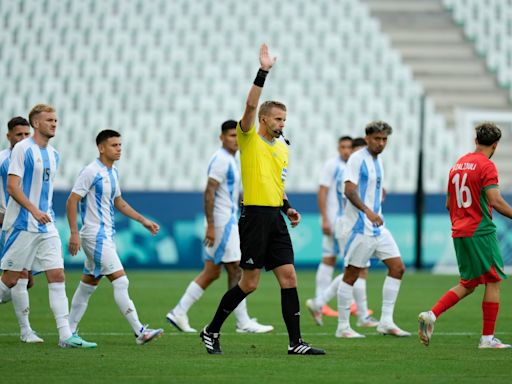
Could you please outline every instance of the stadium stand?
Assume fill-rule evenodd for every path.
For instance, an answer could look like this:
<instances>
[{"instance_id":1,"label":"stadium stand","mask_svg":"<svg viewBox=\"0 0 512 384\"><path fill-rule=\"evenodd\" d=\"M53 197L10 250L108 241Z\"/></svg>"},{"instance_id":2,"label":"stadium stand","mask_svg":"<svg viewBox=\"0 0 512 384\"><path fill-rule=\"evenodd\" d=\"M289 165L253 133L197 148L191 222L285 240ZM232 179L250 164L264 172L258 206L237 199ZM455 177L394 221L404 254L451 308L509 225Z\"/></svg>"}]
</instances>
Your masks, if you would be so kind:
<instances>
[{"instance_id":1,"label":"stadium stand","mask_svg":"<svg viewBox=\"0 0 512 384\"><path fill-rule=\"evenodd\" d=\"M455 21L463 27L465 35L471 40L474 41L477 52L486 59L487 66L491 71L496 72L498 81L501 86L510 90L510 96L512 99L512 42L511 38L512 34L512 2L509 0L487 0L483 1L473 0L442 0L445 7L450 10Z\"/></svg>"},{"instance_id":2,"label":"stadium stand","mask_svg":"<svg viewBox=\"0 0 512 384\"><path fill-rule=\"evenodd\" d=\"M286 133L292 143L288 189L295 191L314 191L317 186L317 175L324 160L335 154L336 138L343 134L361 136L366 123L374 118L388 121L396 129L384 156L389 192L413 192L416 184L420 102L424 88L383 30L379 19L370 13L371 6L360 0L329 0L285 2L268 0L263 8L258 1L223 0L218 2L177 0L173 1L116 0L96 1L49 0L37 1L12 0L0 2L0 29L10 32L1 34L0 69L4 92L0 96L1 121L5 122L13 115L25 114L36 102L50 102L56 106L61 124L54 143L64 159L56 187L68 190L81 167L95 155L93 140L97 131L106 128L118 129L123 135L125 154L120 164L123 187L133 190L201 190L204 186L204 167L217 145L218 128L223 120L240 117L249 83L256 72L254 48L266 41L279 59L263 97L284 101L289 109ZM426 98L426 140L425 185L428 192L444 191L447 164L458 155L452 151L455 140L454 131L447 129L446 115L436 112L435 99ZM445 1L454 7L456 2Z\"/></svg>"}]
</instances>

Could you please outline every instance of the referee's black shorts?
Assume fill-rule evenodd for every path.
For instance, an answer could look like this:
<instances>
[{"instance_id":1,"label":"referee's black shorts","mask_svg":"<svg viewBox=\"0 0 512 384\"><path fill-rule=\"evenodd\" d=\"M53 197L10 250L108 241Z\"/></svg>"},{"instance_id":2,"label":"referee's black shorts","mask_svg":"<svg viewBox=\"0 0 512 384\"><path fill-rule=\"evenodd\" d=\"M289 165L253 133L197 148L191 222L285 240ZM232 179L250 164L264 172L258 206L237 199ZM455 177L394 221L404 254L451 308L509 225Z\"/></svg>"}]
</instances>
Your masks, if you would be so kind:
<instances>
[{"instance_id":1,"label":"referee's black shorts","mask_svg":"<svg viewBox=\"0 0 512 384\"><path fill-rule=\"evenodd\" d=\"M244 269L262 269L263 267L268 271L285 264L294 264L294 255L291 241L286 223L280 211L280 207L256 206L243 206L239 222L239 227L241 255L240 267Z\"/></svg>"}]
</instances>

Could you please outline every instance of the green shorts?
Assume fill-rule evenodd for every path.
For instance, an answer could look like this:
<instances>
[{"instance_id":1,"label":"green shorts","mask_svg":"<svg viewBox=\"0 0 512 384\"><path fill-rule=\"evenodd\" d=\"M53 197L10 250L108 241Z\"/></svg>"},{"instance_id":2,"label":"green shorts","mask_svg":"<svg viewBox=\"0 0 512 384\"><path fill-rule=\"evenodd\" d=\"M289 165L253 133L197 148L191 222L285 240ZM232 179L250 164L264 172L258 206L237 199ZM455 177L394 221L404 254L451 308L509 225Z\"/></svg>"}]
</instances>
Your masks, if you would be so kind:
<instances>
[{"instance_id":1,"label":"green shorts","mask_svg":"<svg viewBox=\"0 0 512 384\"><path fill-rule=\"evenodd\" d=\"M453 238L453 241L457 259L460 275L463 280L470 280L478 278L488 273L492 270L495 270L496 274L503 279L507 278L503 270L503 261L496 234L495 232L487 235L472 237L465 237Z\"/></svg>"}]
</instances>

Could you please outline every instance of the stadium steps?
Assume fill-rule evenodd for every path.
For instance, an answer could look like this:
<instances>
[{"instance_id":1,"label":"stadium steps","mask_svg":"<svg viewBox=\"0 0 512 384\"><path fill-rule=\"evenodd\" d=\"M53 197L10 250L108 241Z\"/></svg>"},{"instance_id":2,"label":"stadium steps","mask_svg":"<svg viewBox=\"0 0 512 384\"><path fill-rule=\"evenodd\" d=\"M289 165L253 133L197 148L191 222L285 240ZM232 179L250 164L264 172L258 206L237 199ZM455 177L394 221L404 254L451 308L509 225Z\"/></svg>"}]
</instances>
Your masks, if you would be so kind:
<instances>
[{"instance_id":1,"label":"stadium steps","mask_svg":"<svg viewBox=\"0 0 512 384\"><path fill-rule=\"evenodd\" d=\"M512 152L512 140L508 131L502 138L494 155L493 156L492 160L496 165L498 169L499 175L499 181L500 189L502 193L512 193L512 163L510 160L510 155Z\"/></svg>"},{"instance_id":2,"label":"stadium steps","mask_svg":"<svg viewBox=\"0 0 512 384\"><path fill-rule=\"evenodd\" d=\"M401 54L404 61L412 70L415 79L423 85L427 94L432 97L437 111L445 117L448 127L455 127L454 110L459 109L475 109L504 110L510 108L510 101L506 91L500 88L495 77L487 69L483 59L478 56L472 43L465 39L462 29L454 23L450 15L443 6L440 0L411 1L407 0L361 0L368 6L370 13L380 21L383 32L389 36L392 44Z\"/></svg>"}]
</instances>

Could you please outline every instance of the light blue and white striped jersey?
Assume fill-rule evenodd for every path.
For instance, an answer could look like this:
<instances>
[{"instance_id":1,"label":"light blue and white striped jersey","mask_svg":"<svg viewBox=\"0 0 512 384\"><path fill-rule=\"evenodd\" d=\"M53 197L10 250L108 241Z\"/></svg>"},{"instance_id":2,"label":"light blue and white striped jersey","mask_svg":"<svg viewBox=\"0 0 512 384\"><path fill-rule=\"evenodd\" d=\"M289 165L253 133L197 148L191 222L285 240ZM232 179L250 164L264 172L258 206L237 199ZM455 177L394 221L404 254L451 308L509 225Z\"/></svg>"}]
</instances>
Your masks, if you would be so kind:
<instances>
[{"instance_id":1,"label":"light blue and white striped jersey","mask_svg":"<svg viewBox=\"0 0 512 384\"><path fill-rule=\"evenodd\" d=\"M80 231L80 235L86 238L97 239L109 239L113 240L115 234L114 213L114 199L121 196L121 192L118 179L118 172L116 167L109 168L98 159L96 159L82 170L73 187L72 192L82 197L80 204L80 211L83 225Z\"/></svg>"},{"instance_id":2,"label":"light blue and white striped jersey","mask_svg":"<svg viewBox=\"0 0 512 384\"><path fill-rule=\"evenodd\" d=\"M208 177L213 179L220 183L215 195L214 208L214 222L215 226L224 226L233 218L237 221L240 189L240 172L238 163L235 157L222 147L215 152L210 161L208 168Z\"/></svg>"},{"instance_id":3,"label":"light blue and white striped jersey","mask_svg":"<svg viewBox=\"0 0 512 384\"><path fill-rule=\"evenodd\" d=\"M382 216L381 204L382 198L384 173L380 157L374 158L369 152L366 147L352 154L347 163L344 174L344 182L350 181L358 186L358 192L361 199L372 211ZM372 236L376 236L380 235L381 231L380 227L375 227L362 211L357 208L347 198L343 222L343 226L344 230L349 230L356 233L360 233Z\"/></svg>"},{"instance_id":4,"label":"light blue and white striped jersey","mask_svg":"<svg viewBox=\"0 0 512 384\"><path fill-rule=\"evenodd\" d=\"M346 163L342 160L340 156L335 156L337 157L327 160L322 169L320 178L319 185L328 188L328 191L326 205L327 215L332 229L334 225L337 218L342 216L344 208L343 181L343 176Z\"/></svg>"},{"instance_id":5,"label":"light blue and white striped jersey","mask_svg":"<svg viewBox=\"0 0 512 384\"><path fill-rule=\"evenodd\" d=\"M54 225L55 217L52 206L53 202L53 183L59 164L59 153L50 145L43 148L36 144L32 137L30 137L16 144L12 151L8 171L8 175L16 175L21 178L20 185L24 194L30 201L33 204L52 218L52 222L45 224L38 223L28 211L16 202L14 198L9 198L5 214L3 226L3 230L7 231L11 228L39 233L43 233L58 232Z\"/></svg>"},{"instance_id":6,"label":"light blue and white striped jersey","mask_svg":"<svg viewBox=\"0 0 512 384\"><path fill-rule=\"evenodd\" d=\"M9 164L9 160L11 152L11 148L7 148L0 152L0 213L5 213L6 208L9 197L7 190L7 179Z\"/></svg>"}]
</instances>

